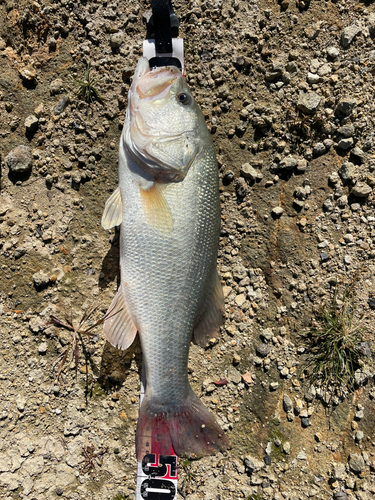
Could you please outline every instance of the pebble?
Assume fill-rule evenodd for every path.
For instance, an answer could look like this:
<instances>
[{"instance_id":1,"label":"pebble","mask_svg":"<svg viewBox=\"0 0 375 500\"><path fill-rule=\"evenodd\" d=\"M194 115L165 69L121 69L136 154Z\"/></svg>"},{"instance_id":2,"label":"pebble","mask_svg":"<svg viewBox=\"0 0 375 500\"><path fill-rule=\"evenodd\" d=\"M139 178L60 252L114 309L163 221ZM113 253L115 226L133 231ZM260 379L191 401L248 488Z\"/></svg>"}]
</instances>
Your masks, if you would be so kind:
<instances>
[{"instance_id":1,"label":"pebble","mask_svg":"<svg viewBox=\"0 0 375 500\"><path fill-rule=\"evenodd\" d=\"M63 79L57 78L50 83L50 91L51 95L54 95L62 93L64 90L64 84L62 80Z\"/></svg>"},{"instance_id":2,"label":"pebble","mask_svg":"<svg viewBox=\"0 0 375 500\"><path fill-rule=\"evenodd\" d=\"M330 258L329 254L328 254L325 252L321 252L320 255L321 262L325 262L329 260Z\"/></svg>"},{"instance_id":3,"label":"pebble","mask_svg":"<svg viewBox=\"0 0 375 500\"><path fill-rule=\"evenodd\" d=\"M120 31L111 36L110 39L110 47L116 49L120 47L123 43L124 37L124 33Z\"/></svg>"},{"instance_id":4,"label":"pebble","mask_svg":"<svg viewBox=\"0 0 375 500\"><path fill-rule=\"evenodd\" d=\"M38 349L39 354L44 354L46 353L48 348L48 344L45 342L41 342L43 343L39 344Z\"/></svg>"},{"instance_id":5,"label":"pebble","mask_svg":"<svg viewBox=\"0 0 375 500\"><path fill-rule=\"evenodd\" d=\"M291 446L290 442L287 441L283 443L282 450L285 454L289 455L291 451Z\"/></svg>"},{"instance_id":6,"label":"pebble","mask_svg":"<svg viewBox=\"0 0 375 500\"><path fill-rule=\"evenodd\" d=\"M240 170L241 174L244 178L251 180L249 181L256 181L258 178L259 171L257 170L248 163L247 163L243 165L242 166Z\"/></svg>"},{"instance_id":7,"label":"pebble","mask_svg":"<svg viewBox=\"0 0 375 500\"><path fill-rule=\"evenodd\" d=\"M315 144L313 148L313 153L315 156L319 156L325 153L326 152L326 148L324 144L320 142L319 142Z\"/></svg>"},{"instance_id":8,"label":"pebble","mask_svg":"<svg viewBox=\"0 0 375 500\"><path fill-rule=\"evenodd\" d=\"M296 458L299 460L307 460L307 456L305 451L303 450L302 450L298 453Z\"/></svg>"},{"instance_id":9,"label":"pebble","mask_svg":"<svg viewBox=\"0 0 375 500\"><path fill-rule=\"evenodd\" d=\"M346 97L340 100L336 108L336 111L346 116L349 116L352 112L356 104L356 100L354 98Z\"/></svg>"},{"instance_id":10,"label":"pebble","mask_svg":"<svg viewBox=\"0 0 375 500\"><path fill-rule=\"evenodd\" d=\"M70 103L70 98L68 95L64 95L54 107L53 109L53 113L54 115L58 115L62 113Z\"/></svg>"},{"instance_id":11,"label":"pebble","mask_svg":"<svg viewBox=\"0 0 375 500\"><path fill-rule=\"evenodd\" d=\"M339 173L343 181L352 181L355 175L355 167L353 163L351 162L345 162L341 167L339 171Z\"/></svg>"},{"instance_id":12,"label":"pebble","mask_svg":"<svg viewBox=\"0 0 375 500\"><path fill-rule=\"evenodd\" d=\"M297 165L297 159L290 155L282 159L279 164L279 169L282 170L287 170L295 168Z\"/></svg>"},{"instance_id":13,"label":"pebble","mask_svg":"<svg viewBox=\"0 0 375 500\"><path fill-rule=\"evenodd\" d=\"M37 117L33 115L31 115L26 118L24 123L26 130L27 133L33 132L37 129L39 121Z\"/></svg>"},{"instance_id":14,"label":"pebble","mask_svg":"<svg viewBox=\"0 0 375 500\"><path fill-rule=\"evenodd\" d=\"M351 157L352 157L359 163L363 163L365 159L365 154L363 150L357 146L353 148L353 149L351 152Z\"/></svg>"},{"instance_id":15,"label":"pebble","mask_svg":"<svg viewBox=\"0 0 375 500\"><path fill-rule=\"evenodd\" d=\"M364 435L363 431L359 430L358 430L355 435L355 441L358 442L362 441L364 437Z\"/></svg>"},{"instance_id":16,"label":"pebble","mask_svg":"<svg viewBox=\"0 0 375 500\"><path fill-rule=\"evenodd\" d=\"M361 182L357 182L351 189L351 194L360 198L366 198L371 194L372 190L372 189L367 183Z\"/></svg>"},{"instance_id":17,"label":"pebble","mask_svg":"<svg viewBox=\"0 0 375 500\"><path fill-rule=\"evenodd\" d=\"M293 410L293 404L291 399L288 395L284 394L283 399L283 406L284 410L286 413L294 411Z\"/></svg>"},{"instance_id":18,"label":"pebble","mask_svg":"<svg viewBox=\"0 0 375 500\"><path fill-rule=\"evenodd\" d=\"M327 48L327 55L330 59L334 60L339 56L340 52L338 48L333 46L331 46Z\"/></svg>"},{"instance_id":19,"label":"pebble","mask_svg":"<svg viewBox=\"0 0 375 500\"><path fill-rule=\"evenodd\" d=\"M348 463L349 463L350 470L357 474L358 474L364 471L365 467L365 463L363 458L362 455L357 454L355 453L351 453L349 457Z\"/></svg>"},{"instance_id":20,"label":"pebble","mask_svg":"<svg viewBox=\"0 0 375 500\"><path fill-rule=\"evenodd\" d=\"M315 93L302 93L299 97L298 99L297 106L302 112L306 113L311 114L315 113L321 101L321 96Z\"/></svg>"},{"instance_id":21,"label":"pebble","mask_svg":"<svg viewBox=\"0 0 375 500\"><path fill-rule=\"evenodd\" d=\"M31 148L21 145L15 148L6 156L5 161L7 165L11 172L16 174L21 173L27 173L31 171L32 167L32 161Z\"/></svg>"},{"instance_id":22,"label":"pebble","mask_svg":"<svg viewBox=\"0 0 375 500\"><path fill-rule=\"evenodd\" d=\"M350 138L344 138L340 140L337 144L337 147L343 150L347 150L348 149L353 145L354 141L352 137L348 137Z\"/></svg>"},{"instance_id":23,"label":"pebble","mask_svg":"<svg viewBox=\"0 0 375 500\"><path fill-rule=\"evenodd\" d=\"M41 270L33 274L32 278L33 278L34 285L38 288L41 287L43 287L49 284L49 276Z\"/></svg>"},{"instance_id":24,"label":"pebble","mask_svg":"<svg viewBox=\"0 0 375 500\"><path fill-rule=\"evenodd\" d=\"M344 48L348 48L352 42L355 37L360 33L361 33L361 28L354 24L343 29L341 36L341 43L343 47Z\"/></svg>"},{"instance_id":25,"label":"pebble","mask_svg":"<svg viewBox=\"0 0 375 500\"><path fill-rule=\"evenodd\" d=\"M270 347L269 345L264 343L261 343L256 346L256 351L257 355L263 358L267 356L270 352Z\"/></svg>"},{"instance_id":26,"label":"pebble","mask_svg":"<svg viewBox=\"0 0 375 500\"><path fill-rule=\"evenodd\" d=\"M276 207L274 207L271 212L274 216L279 217L281 216L284 211L284 209L282 207L278 206Z\"/></svg>"},{"instance_id":27,"label":"pebble","mask_svg":"<svg viewBox=\"0 0 375 500\"><path fill-rule=\"evenodd\" d=\"M345 138L352 137L353 137L355 133L355 129L353 125L349 124L346 124L337 129L337 132L344 136Z\"/></svg>"}]
</instances>

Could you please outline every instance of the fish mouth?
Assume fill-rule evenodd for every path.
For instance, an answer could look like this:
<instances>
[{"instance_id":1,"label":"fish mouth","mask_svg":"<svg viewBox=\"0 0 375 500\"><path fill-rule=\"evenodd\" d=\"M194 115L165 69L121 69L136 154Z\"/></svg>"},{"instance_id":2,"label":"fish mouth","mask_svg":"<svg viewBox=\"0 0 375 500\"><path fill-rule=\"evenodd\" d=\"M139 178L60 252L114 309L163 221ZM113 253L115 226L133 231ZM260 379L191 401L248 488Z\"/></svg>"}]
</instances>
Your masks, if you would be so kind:
<instances>
[{"instance_id":1,"label":"fish mouth","mask_svg":"<svg viewBox=\"0 0 375 500\"><path fill-rule=\"evenodd\" d=\"M175 83L178 78L181 78L181 72L174 66L149 69L149 64L147 69L145 66L142 73L140 74L135 86L136 93L140 99L148 99L150 100L161 99L166 96L170 87Z\"/></svg>"}]
</instances>

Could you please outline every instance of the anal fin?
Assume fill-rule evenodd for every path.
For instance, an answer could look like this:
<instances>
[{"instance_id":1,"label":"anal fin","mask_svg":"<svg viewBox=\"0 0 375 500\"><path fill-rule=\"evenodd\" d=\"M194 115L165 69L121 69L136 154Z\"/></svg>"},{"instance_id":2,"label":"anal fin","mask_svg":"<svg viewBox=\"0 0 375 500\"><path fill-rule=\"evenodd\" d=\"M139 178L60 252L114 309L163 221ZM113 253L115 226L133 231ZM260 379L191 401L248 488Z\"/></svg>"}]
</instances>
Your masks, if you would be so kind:
<instances>
[{"instance_id":1,"label":"anal fin","mask_svg":"<svg viewBox=\"0 0 375 500\"><path fill-rule=\"evenodd\" d=\"M137 329L127 310L125 300L120 286L108 310L103 327L103 335L110 344L122 350L127 349L133 342L137 332Z\"/></svg>"},{"instance_id":2,"label":"anal fin","mask_svg":"<svg viewBox=\"0 0 375 500\"><path fill-rule=\"evenodd\" d=\"M118 186L117 188L108 199L105 206L101 222L103 229L110 229L121 224L122 222L122 201L120 189Z\"/></svg>"},{"instance_id":3,"label":"anal fin","mask_svg":"<svg viewBox=\"0 0 375 500\"><path fill-rule=\"evenodd\" d=\"M198 345L205 347L211 338L216 338L219 328L223 322L223 316L225 308L223 291L217 271L215 271L214 285L213 286L210 298L207 303L207 305L203 313L195 327L194 332L194 337Z\"/></svg>"}]
</instances>

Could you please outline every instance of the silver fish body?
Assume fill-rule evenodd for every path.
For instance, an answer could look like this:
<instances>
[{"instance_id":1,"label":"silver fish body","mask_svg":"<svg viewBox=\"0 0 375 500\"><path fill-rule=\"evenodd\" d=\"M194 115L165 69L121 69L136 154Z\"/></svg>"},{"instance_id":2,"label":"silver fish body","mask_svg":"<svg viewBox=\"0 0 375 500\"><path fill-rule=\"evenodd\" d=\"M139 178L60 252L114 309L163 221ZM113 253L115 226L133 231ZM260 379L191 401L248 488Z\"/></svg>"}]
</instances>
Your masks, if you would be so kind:
<instances>
[{"instance_id":1,"label":"silver fish body","mask_svg":"<svg viewBox=\"0 0 375 500\"><path fill-rule=\"evenodd\" d=\"M140 58L129 95L128 110L119 150L119 190L107 204L103 219L103 227L110 227L121 220L120 258L121 270L121 286L110 308L109 318L104 324L104 334L111 343L121 348L128 347L139 332L146 370L147 386L137 428L137 456L142 457L141 437L151 426L160 436L160 453L168 453L172 446L177 455L203 455L228 448L229 442L218 425L191 389L187 372L189 348L193 332L198 343L204 345L215 335L222 321L223 297L216 269L220 216L217 164L213 145L202 114L192 97L182 77L175 68L149 69L147 60Z\"/></svg>"}]
</instances>

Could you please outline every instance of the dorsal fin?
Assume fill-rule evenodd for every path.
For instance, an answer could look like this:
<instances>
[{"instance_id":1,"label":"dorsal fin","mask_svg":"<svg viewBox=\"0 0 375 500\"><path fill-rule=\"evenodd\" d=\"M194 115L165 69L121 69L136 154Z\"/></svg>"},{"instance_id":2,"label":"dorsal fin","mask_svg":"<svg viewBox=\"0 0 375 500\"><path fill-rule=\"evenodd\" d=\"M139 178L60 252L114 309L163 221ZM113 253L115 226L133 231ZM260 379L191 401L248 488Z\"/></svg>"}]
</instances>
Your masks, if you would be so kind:
<instances>
[{"instance_id":1,"label":"dorsal fin","mask_svg":"<svg viewBox=\"0 0 375 500\"><path fill-rule=\"evenodd\" d=\"M118 186L117 188L108 199L105 206L101 222L103 229L110 229L121 224L122 222L122 201L120 189Z\"/></svg>"},{"instance_id":2,"label":"dorsal fin","mask_svg":"<svg viewBox=\"0 0 375 500\"><path fill-rule=\"evenodd\" d=\"M103 331L103 335L110 344L122 350L127 349L133 342L137 332L137 329L127 310L125 299L122 292L121 284L107 312L106 319L104 320Z\"/></svg>"},{"instance_id":3,"label":"dorsal fin","mask_svg":"<svg viewBox=\"0 0 375 500\"><path fill-rule=\"evenodd\" d=\"M215 271L214 285L212 289L210 298L204 311L194 329L194 337L198 345L205 347L211 338L217 338L219 328L223 322L223 316L225 309L223 291L217 271Z\"/></svg>"}]
</instances>

